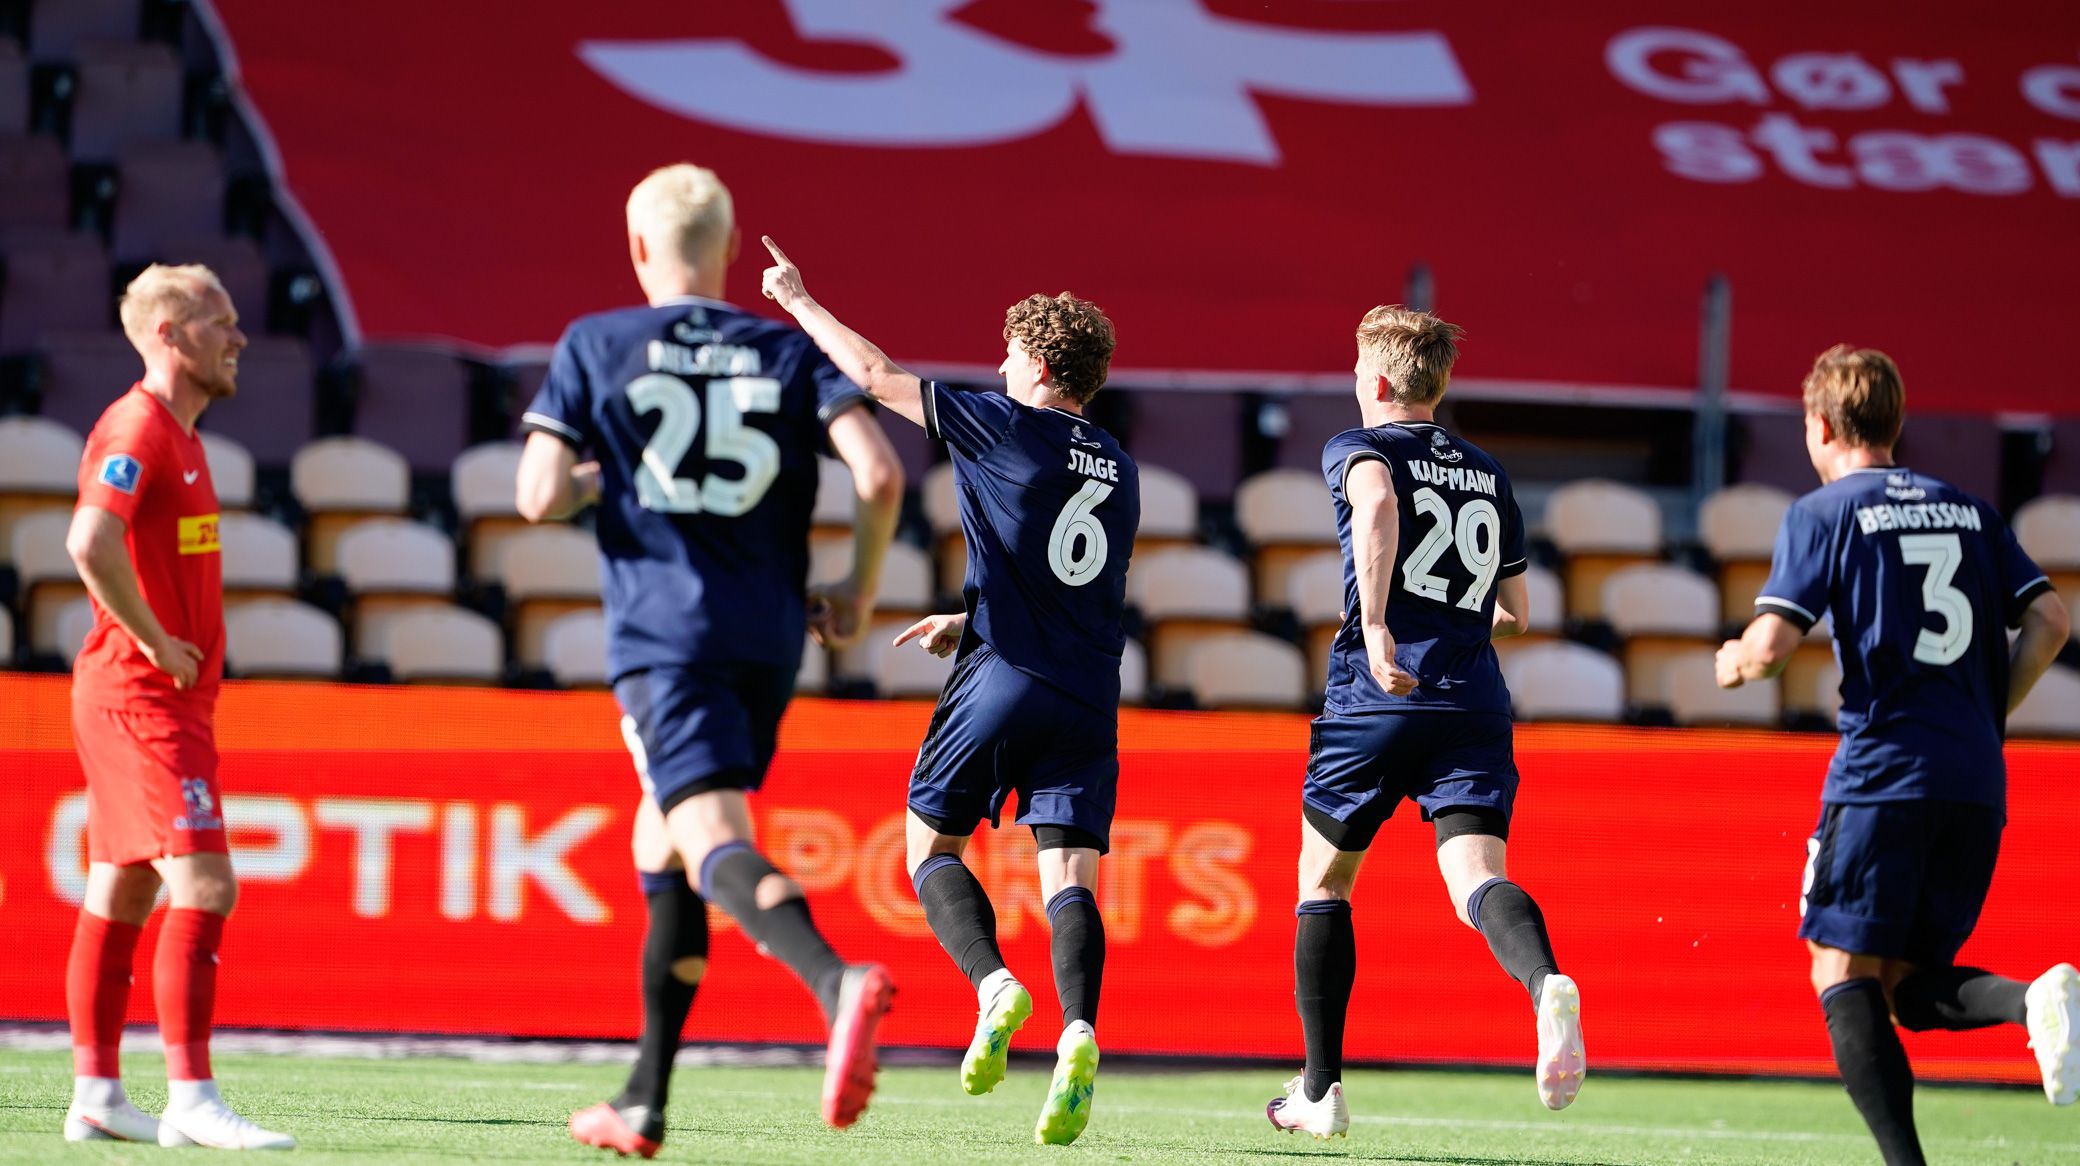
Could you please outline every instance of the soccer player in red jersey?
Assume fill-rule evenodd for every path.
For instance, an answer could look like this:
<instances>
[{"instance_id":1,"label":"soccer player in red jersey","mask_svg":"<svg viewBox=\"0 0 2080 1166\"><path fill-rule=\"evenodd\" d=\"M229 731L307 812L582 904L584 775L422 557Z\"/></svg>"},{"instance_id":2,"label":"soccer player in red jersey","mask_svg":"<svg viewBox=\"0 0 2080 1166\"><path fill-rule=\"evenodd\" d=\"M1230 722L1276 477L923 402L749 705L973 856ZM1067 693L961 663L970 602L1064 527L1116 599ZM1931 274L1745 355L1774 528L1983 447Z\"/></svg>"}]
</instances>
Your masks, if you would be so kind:
<instances>
[{"instance_id":1,"label":"soccer player in red jersey","mask_svg":"<svg viewBox=\"0 0 2080 1166\"><path fill-rule=\"evenodd\" d=\"M211 402L235 395L238 355L247 342L228 294L207 267L152 265L129 284L119 309L125 333L144 359L145 377L106 410L87 439L67 548L93 599L95 622L74 664L73 725L88 794L89 879L67 966L67 1000L75 1062L75 1092L63 1126L67 1141L109 1139L233 1149L293 1149L294 1138L263 1129L228 1108L211 1077L209 1039L222 930L236 898L216 770L213 713L225 653L217 501L195 422ZM171 898L153 967L155 1006L165 1047L170 1103L157 1122L128 1102L117 1061L136 944L162 885Z\"/></svg>"}]
</instances>

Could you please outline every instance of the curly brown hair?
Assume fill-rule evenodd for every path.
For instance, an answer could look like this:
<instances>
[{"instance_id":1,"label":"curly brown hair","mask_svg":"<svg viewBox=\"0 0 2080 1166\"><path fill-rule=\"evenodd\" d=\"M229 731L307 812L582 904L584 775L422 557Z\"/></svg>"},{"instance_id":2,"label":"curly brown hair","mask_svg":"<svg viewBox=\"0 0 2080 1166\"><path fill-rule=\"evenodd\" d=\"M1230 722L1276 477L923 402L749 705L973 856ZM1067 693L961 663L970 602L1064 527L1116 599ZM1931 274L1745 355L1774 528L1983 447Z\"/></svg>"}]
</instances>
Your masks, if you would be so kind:
<instances>
[{"instance_id":1,"label":"curly brown hair","mask_svg":"<svg viewBox=\"0 0 2080 1166\"><path fill-rule=\"evenodd\" d=\"M1097 305L1065 291L1056 297L1034 294L1007 309L1004 336L1006 342L1016 340L1026 353L1045 362L1052 385L1061 395L1080 405L1089 401L1105 383L1116 335L1111 321Z\"/></svg>"}]
</instances>

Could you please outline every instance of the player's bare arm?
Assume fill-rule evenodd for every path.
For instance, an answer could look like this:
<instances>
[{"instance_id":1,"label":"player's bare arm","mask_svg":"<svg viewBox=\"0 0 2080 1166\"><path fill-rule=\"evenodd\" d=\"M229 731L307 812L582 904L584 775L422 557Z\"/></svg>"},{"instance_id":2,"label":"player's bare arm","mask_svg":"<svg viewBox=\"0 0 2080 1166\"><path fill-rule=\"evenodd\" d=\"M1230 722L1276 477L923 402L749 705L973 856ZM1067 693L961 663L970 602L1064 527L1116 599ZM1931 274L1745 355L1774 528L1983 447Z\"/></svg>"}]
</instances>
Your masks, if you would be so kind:
<instances>
[{"instance_id":1,"label":"player's bare arm","mask_svg":"<svg viewBox=\"0 0 2080 1166\"><path fill-rule=\"evenodd\" d=\"M827 431L834 452L852 473L855 495L852 572L845 581L812 587L809 598L817 611L812 620L811 633L823 647L845 647L856 641L869 624L878 592L881 569L899 517L904 485L902 466L881 427L865 408L852 408L833 419Z\"/></svg>"},{"instance_id":2,"label":"player's bare arm","mask_svg":"<svg viewBox=\"0 0 2080 1166\"><path fill-rule=\"evenodd\" d=\"M1522 635L1530 629L1528 587L1525 574L1521 573L1500 580L1497 586L1495 607L1490 638L1499 639Z\"/></svg>"},{"instance_id":3,"label":"player's bare arm","mask_svg":"<svg viewBox=\"0 0 2080 1166\"><path fill-rule=\"evenodd\" d=\"M2037 597L2023 613L2018 634L2011 648L2008 711L2013 713L2056 658L2069 638L2071 631L2070 613L2057 593L2047 591Z\"/></svg>"},{"instance_id":4,"label":"player's bare arm","mask_svg":"<svg viewBox=\"0 0 2080 1166\"><path fill-rule=\"evenodd\" d=\"M1765 612L1754 620L1740 639L1726 641L1714 659L1717 683L1723 688L1736 688L1748 681L1774 678L1786 668L1805 634L1792 622L1773 612Z\"/></svg>"},{"instance_id":5,"label":"player's bare arm","mask_svg":"<svg viewBox=\"0 0 2080 1166\"><path fill-rule=\"evenodd\" d=\"M878 401L918 425L924 425L921 380L894 363L879 348L842 323L809 296L804 287L800 271L769 236L760 238L776 263L764 271L761 292L791 314L797 323L842 372Z\"/></svg>"},{"instance_id":6,"label":"player's bare arm","mask_svg":"<svg viewBox=\"0 0 2080 1166\"><path fill-rule=\"evenodd\" d=\"M1361 610L1361 628L1373 677L1390 695L1405 696L1418 685L1415 677L1401 668L1395 657L1395 643L1386 623L1386 608L1393 581L1393 567L1398 548L1398 505L1386 463L1369 457L1347 468L1344 491L1352 509L1352 538Z\"/></svg>"},{"instance_id":7,"label":"player's bare arm","mask_svg":"<svg viewBox=\"0 0 2080 1166\"><path fill-rule=\"evenodd\" d=\"M920 648L942 659L952 653L957 647L966 624L967 614L963 613L931 615L919 620L894 638L891 646L900 646L913 640L920 640Z\"/></svg>"},{"instance_id":8,"label":"player's bare arm","mask_svg":"<svg viewBox=\"0 0 2080 1166\"><path fill-rule=\"evenodd\" d=\"M520 516L533 523L564 520L597 501L600 489L600 468L597 462L578 463L576 453L566 442L549 434L536 432L530 434L523 450L516 483L516 506Z\"/></svg>"},{"instance_id":9,"label":"player's bare arm","mask_svg":"<svg viewBox=\"0 0 2080 1166\"><path fill-rule=\"evenodd\" d=\"M195 645L168 634L144 598L126 546L127 524L119 516L99 507L84 504L75 513L66 539L67 552L93 597L133 639L151 663L174 679L176 689L187 690L196 683L204 653Z\"/></svg>"}]
</instances>

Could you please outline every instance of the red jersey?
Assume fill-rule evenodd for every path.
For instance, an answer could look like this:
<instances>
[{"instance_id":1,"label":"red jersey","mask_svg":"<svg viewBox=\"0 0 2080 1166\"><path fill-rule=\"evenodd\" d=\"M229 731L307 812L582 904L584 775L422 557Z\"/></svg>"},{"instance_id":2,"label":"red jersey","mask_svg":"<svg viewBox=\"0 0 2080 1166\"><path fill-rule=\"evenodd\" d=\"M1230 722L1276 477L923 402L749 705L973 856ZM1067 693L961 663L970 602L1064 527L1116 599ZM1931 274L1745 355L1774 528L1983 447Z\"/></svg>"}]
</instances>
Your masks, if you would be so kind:
<instances>
[{"instance_id":1,"label":"red jersey","mask_svg":"<svg viewBox=\"0 0 2080 1166\"><path fill-rule=\"evenodd\" d=\"M106 708L170 707L207 714L212 710L222 675L225 645L218 504L200 437L184 430L164 404L137 385L106 410L87 438L78 481L78 503L107 510L127 523L126 545L145 600L169 635L194 643L203 655L195 688L178 692L170 676L153 666L131 637L95 602L95 623L73 665L75 702Z\"/></svg>"}]
</instances>

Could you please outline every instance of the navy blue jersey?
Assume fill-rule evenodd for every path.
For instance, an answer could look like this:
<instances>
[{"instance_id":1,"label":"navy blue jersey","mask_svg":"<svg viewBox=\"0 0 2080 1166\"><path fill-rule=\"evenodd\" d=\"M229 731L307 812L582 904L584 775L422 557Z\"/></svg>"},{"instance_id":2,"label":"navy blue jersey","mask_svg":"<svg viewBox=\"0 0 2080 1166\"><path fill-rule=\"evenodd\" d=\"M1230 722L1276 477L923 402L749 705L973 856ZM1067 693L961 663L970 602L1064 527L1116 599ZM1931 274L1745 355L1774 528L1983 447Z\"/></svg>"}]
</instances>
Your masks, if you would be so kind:
<instances>
[{"instance_id":1,"label":"navy blue jersey","mask_svg":"<svg viewBox=\"0 0 2080 1166\"><path fill-rule=\"evenodd\" d=\"M1073 412L1026 407L1002 393L965 391L928 381L921 392L925 429L952 451L960 519L969 554L963 591L968 620L960 653L985 643L1005 662L1104 712L1117 711L1126 577L1140 514L1138 469L1112 436Z\"/></svg>"},{"instance_id":2,"label":"navy blue jersey","mask_svg":"<svg viewBox=\"0 0 2080 1166\"><path fill-rule=\"evenodd\" d=\"M1330 439L1323 451L1323 470L1333 500L1344 563L1345 618L1334 641L1329 662L1325 708L1334 714L1436 710L1508 714L1509 698L1491 642L1496 583L1527 569L1523 522L1507 474L1490 455L1430 422L1404 422L1346 431ZM1391 475L1399 512L1399 537L1385 617L1400 666L1418 678L1418 688L1403 698L1389 695L1372 676L1362 634L1357 571L1353 555L1352 509L1344 489L1349 466L1367 459L1384 462Z\"/></svg>"},{"instance_id":3,"label":"navy blue jersey","mask_svg":"<svg viewBox=\"0 0 2080 1166\"><path fill-rule=\"evenodd\" d=\"M601 554L611 676L664 665L798 662L806 629L807 537L827 424L840 413L867 400L802 333L714 300L686 297L580 318L558 341L546 380L523 418L523 428L551 434L599 458L602 492L595 522Z\"/></svg>"},{"instance_id":4,"label":"navy blue jersey","mask_svg":"<svg viewBox=\"0 0 2080 1166\"><path fill-rule=\"evenodd\" d=\"M1900 467L1858 469L1798 500L1787 514L1775 547L1771 574L1757 601L1758 612L1775 612L1805 630L1825 616L1831 620L1842 675L1841 741L1828 775L1822 800L1839 803L1934 799L2005 806L2005 767L2001 752L2009 687L2009 646L2005 631L2049 584L1991 505L1936 479Z\"/></svg>"}]
</instances>

